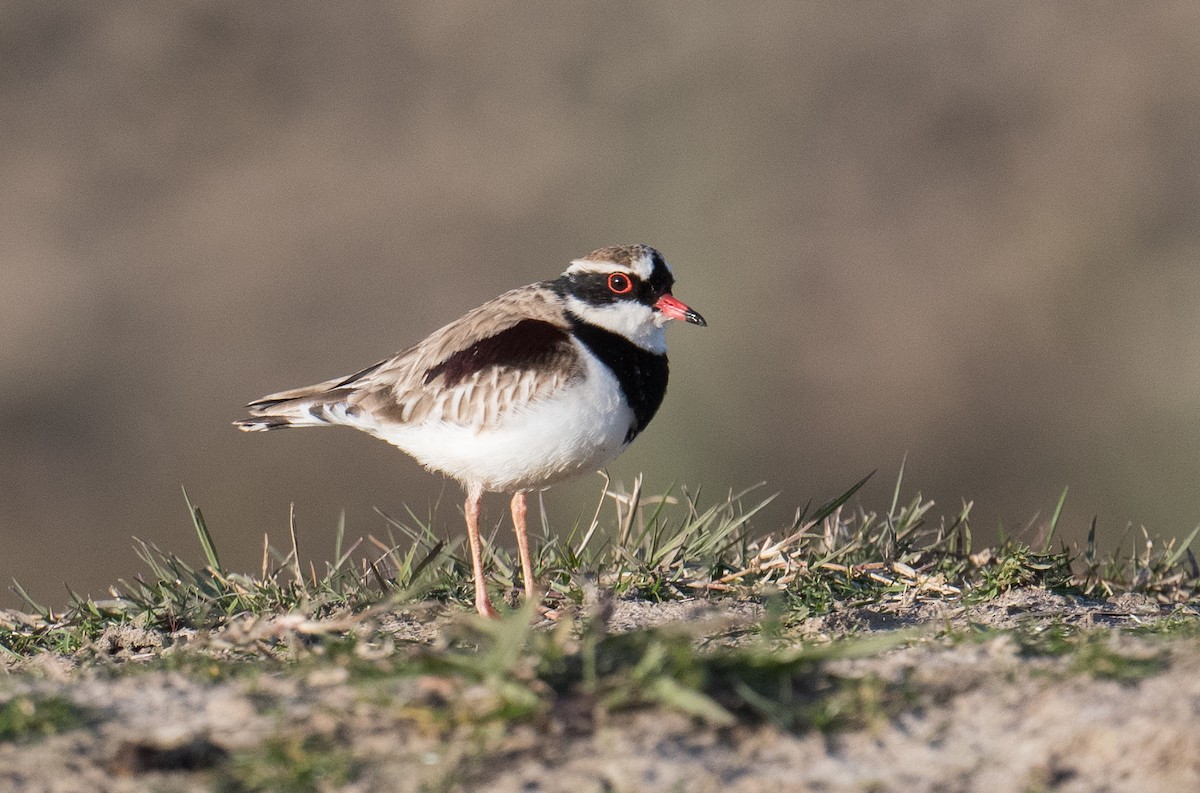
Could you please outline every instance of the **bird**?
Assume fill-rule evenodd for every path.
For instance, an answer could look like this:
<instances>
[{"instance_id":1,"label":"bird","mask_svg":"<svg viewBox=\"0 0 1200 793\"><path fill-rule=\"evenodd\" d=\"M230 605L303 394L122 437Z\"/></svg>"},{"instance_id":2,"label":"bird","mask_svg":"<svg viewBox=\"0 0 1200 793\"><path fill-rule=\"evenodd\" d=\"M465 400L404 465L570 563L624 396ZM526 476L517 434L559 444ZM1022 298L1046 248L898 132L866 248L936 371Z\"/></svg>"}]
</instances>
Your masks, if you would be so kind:
<instances>
[{"instance_id":1,"label":"bird","mask_svg":"<svg viewBox=\"0 0 1200 793\"><path fill-rule=\"evenodd\" d=\"M399 353L349 375L265 396L246 405L250 416L233 422L242 431L269 431L296 427L342 425L358 429L400 448L429 470L461 482L466 492L464 511L474 579L474 604L481 616L498 617L486 588L479 523L484 492L512 493L510 506L527 600L537 597L526 528L527 494L578 474L601 469L623 452L647 426L663 401L669 376L665 327L672 319L706 327L705 318L673 295L674 273L660 252L646 244L603 247L571 262L560 276L502 293Z\"/></svg>"}]
</instances>

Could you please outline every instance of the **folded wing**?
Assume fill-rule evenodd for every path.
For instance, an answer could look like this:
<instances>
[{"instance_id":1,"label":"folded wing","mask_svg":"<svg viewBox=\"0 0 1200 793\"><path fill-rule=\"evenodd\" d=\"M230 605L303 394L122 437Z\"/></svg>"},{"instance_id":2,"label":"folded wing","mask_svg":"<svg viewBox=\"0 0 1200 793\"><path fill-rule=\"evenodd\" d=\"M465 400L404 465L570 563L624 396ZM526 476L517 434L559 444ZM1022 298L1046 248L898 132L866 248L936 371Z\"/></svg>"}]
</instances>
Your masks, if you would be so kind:
<instances>
[{"instance_id":1,"label":"folded wing","mask_svg":"<svg viewBox=\"0 0 1200 793\"><path fill-rule=\"evenodd\" d=\"M582 375L583 365L562 312L540 284L511 291L442 328L417 345L354 374L269 395L247 405L252 417L233 423L247 432L289 427L343 424L372 432L401 425L440 421L481 429L493 426L511 411L536 400Z\"/></svg>"}]
</instances>

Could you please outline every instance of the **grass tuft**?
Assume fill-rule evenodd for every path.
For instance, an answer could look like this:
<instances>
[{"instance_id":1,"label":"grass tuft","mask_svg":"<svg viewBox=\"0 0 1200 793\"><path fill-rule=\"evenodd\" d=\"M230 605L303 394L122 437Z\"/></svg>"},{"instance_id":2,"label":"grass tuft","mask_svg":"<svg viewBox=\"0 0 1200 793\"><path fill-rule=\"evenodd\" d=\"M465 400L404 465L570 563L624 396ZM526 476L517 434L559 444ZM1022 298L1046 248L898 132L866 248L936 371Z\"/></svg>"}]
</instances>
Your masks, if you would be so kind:
<instances>
[{"instance_id":1,"label":"grass tuft","mask_svg":"<svg viewBox=\"0 0 1200 793\"><path fill-rule=\"evenodd\" d=\"M86 713L63 696L17 696L0 703L0 741L15 742L34 740L81 726L86 722Z\"/></svg>"},{"instance_id":2,"label":"grass tuft","mask_svg":"<svg viewBox=\"0 0 1200 793\"><path fill-rule=\"evenodd\" d=\"M553 534L544 518L535 567L540 583L549 587L548 603L580 608L596 592L661 601L701 597L729 597L769 601L778 627L827 611L836 602L855 604L932 600L986 601L1010 589L1032 585L1090 596L1144 593L1163 603L1182 603L1196 596L1200 574L1190 547L1200 530L1181 540L1156 541L1143 529L1133 551L1104 556L1096 548L1094 524L1083 547L1052 547L1066 496L1065 490L1033 544L1012 537L995 546L974 548L967 502L952 520L929 518L934 504L918 495L906 501L901 497L902 468L887 511L882 514L849 505L868 476L811 513L801 508L782 531L761 531L754 522L775 496L758 496L756 487L708 501L699 491L645 495L640 476L629 490L606 480L592 522L564 535ZM86 648L111 626L129 625L171 633L183 630L216 631L240 619L288 615L300 625L351 614L351 622L403 605L429 601L470 608L473 585L461 538L439 538L428 519L386 516L384 537L366 536L344 547L344 517L337 526L335 561L304 567L300 555L300 527L290 514L286 549L278 551L265 536L261 568L256 574L229 571L222 566L216 542L202 512L183 494L205 563L199 565L135 537L135 550L148 572L118 583L103 600L73 596L62 614L36 603L18 583L13 586L31 613L0 612L0 655L21 657L38 650L71 653ZM488 545L489 580L509 592L519 588L518 563L506 549L494 542Z\"/></svg>"},{"instance_id":3,"label":"grass tuft","mask_svg":"<svg viewBox=\"0 0 1200 793\"><path fill-rule=\"evenodd\" d=\"M221 793L316 793L323 790L339 789L357 779L361 770L354 762L349 751L320 735L303 735L298 734L270 738L263 747L237 754L221 769L213 788Z\"/></svg>"}]
</instances>

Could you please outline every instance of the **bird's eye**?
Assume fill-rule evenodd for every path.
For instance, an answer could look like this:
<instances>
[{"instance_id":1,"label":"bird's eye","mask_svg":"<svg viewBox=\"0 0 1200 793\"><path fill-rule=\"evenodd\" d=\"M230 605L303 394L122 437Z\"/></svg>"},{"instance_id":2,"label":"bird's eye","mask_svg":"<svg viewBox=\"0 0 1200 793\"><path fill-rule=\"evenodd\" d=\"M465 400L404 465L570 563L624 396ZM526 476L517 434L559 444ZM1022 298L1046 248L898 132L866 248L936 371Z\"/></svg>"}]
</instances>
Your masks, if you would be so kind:
<instances>
[{"instance_id":1,"label":"bird's eye","mask_svg":"<svg viewBox=\"0 0 1200 793\"><path fill-rule=\"evenodd\" d=\"M632 279L627 275L619 272L610 274L607 281L608 287L614 294L623 295L629 293L633 287Z\"/></svg>"}]
</instances>

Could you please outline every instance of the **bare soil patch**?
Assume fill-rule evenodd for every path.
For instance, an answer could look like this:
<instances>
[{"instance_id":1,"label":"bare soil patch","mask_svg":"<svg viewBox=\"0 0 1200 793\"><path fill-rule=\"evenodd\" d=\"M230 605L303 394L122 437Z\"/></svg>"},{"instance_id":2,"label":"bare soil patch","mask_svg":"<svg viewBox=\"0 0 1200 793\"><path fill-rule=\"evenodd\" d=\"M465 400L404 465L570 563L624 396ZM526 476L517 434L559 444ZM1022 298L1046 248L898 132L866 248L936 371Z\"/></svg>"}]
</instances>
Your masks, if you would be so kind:
<instances>
[{"instance_id":1,"label":"bare soil patch","mask_svg":"<svg viewBox=\"0 0 1200 793\"><path fill-rule=\"evenodd\" d=\"M904 637L889 649L826 662L842 689L825 693L861 710L851 726L787 728L768 719L744 718L719 726L663 705L605 712L583 697L560 697L532 717L494 719L495 688L449 675L366 678L337 663L296 664L277 652L247 662L246 647L267 636L304 636L303 623L285 619L235 624L224 635L164 634L127 627L113 630L73 657L44 655L14 664L0 681L0 706L37 714L54 702L70 706L73 722L0 740L0 790L26 793L259 790L430 791L762 791L1103 791L1200 790L1200 630L1195 606L1167 607L1133 594L1102 602L1027 587L976 605L944 600L838 607L763 636L764 606L729 600L655 603L623 599L612 606L611 631L688 628L701 650L767 644L781 653L804 643ZM437 646L463 617L454 609L396 611L379 622L400 647ZM228 673L225 656L237 654L240 672ZM1059 639L1087 637L1068 646Z\"/></svg>"}]
</instances>

